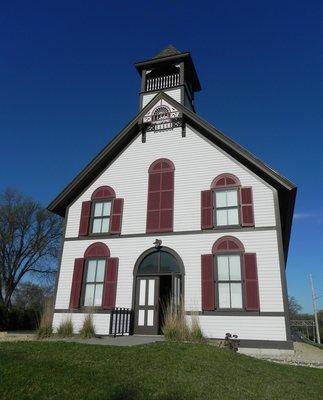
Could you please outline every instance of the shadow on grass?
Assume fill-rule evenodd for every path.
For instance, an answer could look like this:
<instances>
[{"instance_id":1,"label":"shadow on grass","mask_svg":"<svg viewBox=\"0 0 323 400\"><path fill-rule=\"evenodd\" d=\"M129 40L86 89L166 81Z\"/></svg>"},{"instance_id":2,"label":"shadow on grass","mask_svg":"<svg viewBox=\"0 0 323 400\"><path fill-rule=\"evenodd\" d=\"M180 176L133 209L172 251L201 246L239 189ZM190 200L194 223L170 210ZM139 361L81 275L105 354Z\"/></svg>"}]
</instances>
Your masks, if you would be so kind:
<instances>
[{"instance_id":1,"label":"shadow on grass","mask_svg":"<svg viewBox=\"0 0 323 400\"><path fill-rule=\"evenodd\" d=\"M135 400L141 398L143 398L142 394L139 389L128 386L119 386L117 387L116 387L113 394L106 399L109 400ZM173 392L171 391L167 393L163 393L159 395L158 396L158 393L153 397L157 400L190 400L191 398L178 393L179 392Z\"/></svg>"}]
</instances>

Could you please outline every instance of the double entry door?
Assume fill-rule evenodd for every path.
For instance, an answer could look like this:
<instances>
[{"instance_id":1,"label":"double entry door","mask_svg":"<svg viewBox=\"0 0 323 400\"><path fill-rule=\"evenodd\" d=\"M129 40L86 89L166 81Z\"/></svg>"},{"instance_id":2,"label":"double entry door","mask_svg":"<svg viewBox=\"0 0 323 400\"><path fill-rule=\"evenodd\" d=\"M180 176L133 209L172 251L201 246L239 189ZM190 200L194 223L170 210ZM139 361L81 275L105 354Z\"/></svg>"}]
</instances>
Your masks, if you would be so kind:
<instances>
[{"instance_id":1,"label":"double entry door","mask_svg":"<svg viewBox=\"0 0 323 400\"><path fill-rule=\"evenodd\" d=\"M161 329L163 322L163 313L167 305L171 301L175 306L179 306L181 298L181 277L178 275L171 274L173 275L149 276L140 276L136 278L135 320L135 333L140 334L156 335L161 333Z\"/></svg>"}]
</instances>

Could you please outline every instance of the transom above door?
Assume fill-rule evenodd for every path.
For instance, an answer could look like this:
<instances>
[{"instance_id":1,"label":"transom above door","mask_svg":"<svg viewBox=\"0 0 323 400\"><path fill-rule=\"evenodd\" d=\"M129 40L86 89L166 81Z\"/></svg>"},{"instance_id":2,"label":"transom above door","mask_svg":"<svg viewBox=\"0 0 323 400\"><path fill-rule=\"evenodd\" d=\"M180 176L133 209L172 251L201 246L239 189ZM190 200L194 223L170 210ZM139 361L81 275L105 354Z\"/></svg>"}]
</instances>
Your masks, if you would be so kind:
<instances>
[{"instance_id":1,"label":"transom above door","mask_svg":"<svg viewBox=\"0 0 323 400\"><path fill-rule=\"evenodd\" d=\"M177 259L173 255L166 251L160 250L154 252L147 255L141 262L137 271L137 275L142 275L169 274L176 273L180 274L182 272L179 264Z\"/></svg>"}]
</instances>

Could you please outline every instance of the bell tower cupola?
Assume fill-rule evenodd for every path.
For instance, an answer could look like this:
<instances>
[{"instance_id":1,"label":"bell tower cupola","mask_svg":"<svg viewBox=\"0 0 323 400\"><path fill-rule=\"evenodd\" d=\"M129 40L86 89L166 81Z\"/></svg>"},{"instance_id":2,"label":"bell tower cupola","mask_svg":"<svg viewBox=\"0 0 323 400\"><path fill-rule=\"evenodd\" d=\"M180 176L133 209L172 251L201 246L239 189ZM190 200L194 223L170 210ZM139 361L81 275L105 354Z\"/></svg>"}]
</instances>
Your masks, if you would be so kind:
<instances>
[{"instance_id":1,"label":"bell tower cupola","mask_svg":"<svg viewBox=\"0 0 323 400\"><path fill-rule=\"evenodd\" d=\"M186 107L195 112L194 101L195 92L201 91L200 83L194 65L193 61L189 52L181 52L171 45L169 45L163 50L151 59L136 63L135 66L141 77L140 104L140 109L146 106L161 90Z\"/></svg>"}]
</instances>

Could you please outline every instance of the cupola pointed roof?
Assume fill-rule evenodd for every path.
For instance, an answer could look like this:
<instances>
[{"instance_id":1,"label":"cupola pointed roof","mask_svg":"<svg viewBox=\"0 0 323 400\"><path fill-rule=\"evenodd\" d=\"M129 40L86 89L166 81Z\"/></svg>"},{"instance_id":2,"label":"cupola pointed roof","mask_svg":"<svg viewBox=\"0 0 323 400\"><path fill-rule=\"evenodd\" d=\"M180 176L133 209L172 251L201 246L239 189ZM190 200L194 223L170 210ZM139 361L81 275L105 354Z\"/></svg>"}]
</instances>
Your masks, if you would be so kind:
<instances>
[{"instance_id":1,"label":"cupola pointed roof","mask_svg":"<svg viewBox=\"0 0 323 400\"><path fill-rule=\"evenodd\" d=\"M176 55L178 55L182 53L174 47L174 46L170 44L166 47L155 56L153 57L154 59L166 57Z\"/></svg>"}]
</instances>

